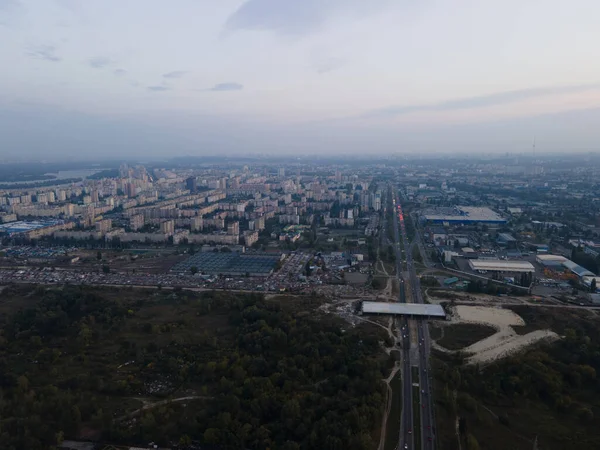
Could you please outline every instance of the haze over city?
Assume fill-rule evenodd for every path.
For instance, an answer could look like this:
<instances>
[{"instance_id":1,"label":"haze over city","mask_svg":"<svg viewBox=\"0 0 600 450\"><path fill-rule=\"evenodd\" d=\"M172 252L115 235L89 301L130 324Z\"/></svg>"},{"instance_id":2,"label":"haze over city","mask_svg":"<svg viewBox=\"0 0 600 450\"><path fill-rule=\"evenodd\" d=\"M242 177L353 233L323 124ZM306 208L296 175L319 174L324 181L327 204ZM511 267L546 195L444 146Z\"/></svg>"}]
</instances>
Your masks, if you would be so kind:
<instances>
[{"instance_id":1,"label":"haze over city","mask_svg":"<svg viewBox=\"0 0 600 450\"><path fill-rule=\"evenodd\" d=\"M530 152L534 136L540 152L582 152L598 150L600 114L600 62L594 57L600 31L597 26L600 4L591 0L557 1L452 2L447 0L412 2L341 0L293 0L143 1L0 0L0 103L0 131L3 137L0 152L4 158L93 158L262 153L287 155L302 154L361 154L478 152Z\"/></svg>"}]
</instances>

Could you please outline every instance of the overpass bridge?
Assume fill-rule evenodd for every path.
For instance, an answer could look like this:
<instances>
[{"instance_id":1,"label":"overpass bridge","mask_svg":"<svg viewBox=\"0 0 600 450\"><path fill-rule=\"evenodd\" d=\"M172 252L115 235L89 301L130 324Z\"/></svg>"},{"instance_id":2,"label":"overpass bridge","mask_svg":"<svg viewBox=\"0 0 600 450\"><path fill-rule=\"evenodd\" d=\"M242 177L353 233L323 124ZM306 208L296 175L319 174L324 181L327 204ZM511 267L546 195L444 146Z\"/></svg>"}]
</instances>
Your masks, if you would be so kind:
<instances>
[{"instance_id":1,"label":"overpass bridge","mask_svg":"<svg viewBox=\"0 0 600 450\"><path fill-rule=\"evenodd\" d=\"M396 303L380 302L364 301L361 307L362 314L370 314L379 315L377 314L404 316L408 318L423 319L437 319L446 320L446 314L442 306L430 304L404 303Z\"/></svg>"}]
</instances>

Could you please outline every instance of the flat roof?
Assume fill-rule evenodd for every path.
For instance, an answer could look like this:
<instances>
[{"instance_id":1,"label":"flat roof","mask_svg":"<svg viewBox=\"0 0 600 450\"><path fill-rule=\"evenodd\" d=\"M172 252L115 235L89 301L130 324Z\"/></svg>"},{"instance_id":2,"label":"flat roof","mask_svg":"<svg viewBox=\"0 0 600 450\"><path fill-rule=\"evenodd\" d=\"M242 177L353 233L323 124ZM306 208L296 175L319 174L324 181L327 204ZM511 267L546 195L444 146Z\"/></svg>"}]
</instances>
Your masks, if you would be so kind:
<instances>
[{"instance_id":1,"label":"flat roof","mask_svg":"<svg viewBox=\"0 0 600 450\"><path fill-rule=\"evenodd\" d=\"M426 213L423 215L426 220L436 222L460 222L467 223L480 222L505 223L508 221L489 208L483 207L455 206L457 207L451 209L447 208L440 208L432 213Z\"/></svg>"},{"instance_id":2,"label":"flat roof","mask_svg":"<svg viewBox=\"0 0 600 450\"><path fill-rule=\"evenodd\" d=\"M177 272L187 272L193 267L197 268L199 272L204 272L210 274L229 274L234 273L245 274L246 272L254 274L263 274L268 275L275 267L280 258L280 254L249 254L234 252L202 252L197 253L186 260L178 263L171 270Z\"/></svg>"},{"instance_id":3,"label":"flat roof","mask_svg":"<svg viewBox=\"0 0 600 450\"><path fill-rule=\"evenodd\" d=\"M0 233L16 234L21 233L32 231L38 229L56 225L64 223L64 221L56 219L43 219L45 220L23 221L18 221L0 224Z\"/></svg>"},{"instance_id":4,"label":"flat roof","mask_svg":"<svg viewBox=\"0 0 600 450\"><path fill-rule=\"evenodd\" d=\"M568 259L564 257L565 256L550 254L543 254L539 255L536 255L536 259L540 261L551 261L564 262Z\"/></svg>"},{"instance_id":5,"label":"flat roof","mask_svg":"<svg viewBox=\"0 0 600 450\"><path fill-rule=\"evenodd\" d=\"M517 240L509 233L499 233L498 236L498 238L508 242L513 242Z\"/></svg>"},{"instance_id":6,"label":"flat roof","mask_svg":"<svg viewBox=\"0 0 600 450\"><path fill-rule=\"evenodd\" d=\"M505 271L508 272L536 272L534 267L529 261L517 261L495 260L491 259L487 260L478 259L480 260L469 260L469 264L473 270Z\"/></svg>"},{"instance_id":7,"label":"flat roof","mask_svg":"<svg viewBox=\"0 0 600 450\"><path fill-rule=\"evenodd\" d=\"M445 311L440 305L426 304L401 303L375 302L363 301L362 308L363 313L382 314L412 315L415 316L430 316L444 318L446 317Z\"/></svg>"}]
</instances>

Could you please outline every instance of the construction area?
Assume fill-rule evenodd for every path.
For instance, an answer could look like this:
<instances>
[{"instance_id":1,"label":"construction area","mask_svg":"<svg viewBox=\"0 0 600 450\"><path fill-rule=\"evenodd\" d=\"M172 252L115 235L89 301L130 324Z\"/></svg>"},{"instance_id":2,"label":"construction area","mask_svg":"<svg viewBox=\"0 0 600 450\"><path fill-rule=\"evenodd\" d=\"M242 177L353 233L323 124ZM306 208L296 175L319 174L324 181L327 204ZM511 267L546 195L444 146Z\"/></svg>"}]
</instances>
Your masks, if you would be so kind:
<instances>
[{"instance_id":1,"label":"construction area","mask_svg":"<svg viewBox=\"0 0 600 450\"><path fill-rule=\"evenodd\" d=\"M499 307L459 305L453 307L449 319L441 329L442 338L433 341L433 347L443 352L450 353L459 351L468 355L467 362L471 364L486 364L509 355L542 340L553 340L558 338L557 334L549 330L537 330L524 334L518 334L513 327L521 327L526 325L525 321L513 311ZM450 350L439 344L443 338L445 326L459 326L466 324L484 325L493 328L492 334L461 349Z\"/></svg>"}]
</instances>

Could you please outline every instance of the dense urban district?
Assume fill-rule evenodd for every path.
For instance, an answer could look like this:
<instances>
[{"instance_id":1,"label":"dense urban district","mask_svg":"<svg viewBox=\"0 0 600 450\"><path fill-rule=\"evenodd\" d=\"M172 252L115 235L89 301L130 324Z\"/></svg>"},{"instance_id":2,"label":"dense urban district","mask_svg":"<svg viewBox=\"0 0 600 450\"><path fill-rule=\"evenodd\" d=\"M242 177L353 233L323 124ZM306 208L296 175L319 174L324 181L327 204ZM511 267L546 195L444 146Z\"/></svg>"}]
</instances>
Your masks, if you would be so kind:
<instances>
[{"instance_id":1,"label":"dense urban district","mask_svg":"<svg viewBox=\"0 0 600 450\"><path fill-rule=\"evenodd\" d=\"M169 161L84 164L2 164L0 181L0 447L8 449L246 449L410 450L600 449L600 193L600 159L597 155L505 156L326 160L243 158L238 160L182 158Z\"/></svg>"}]
</instances>

